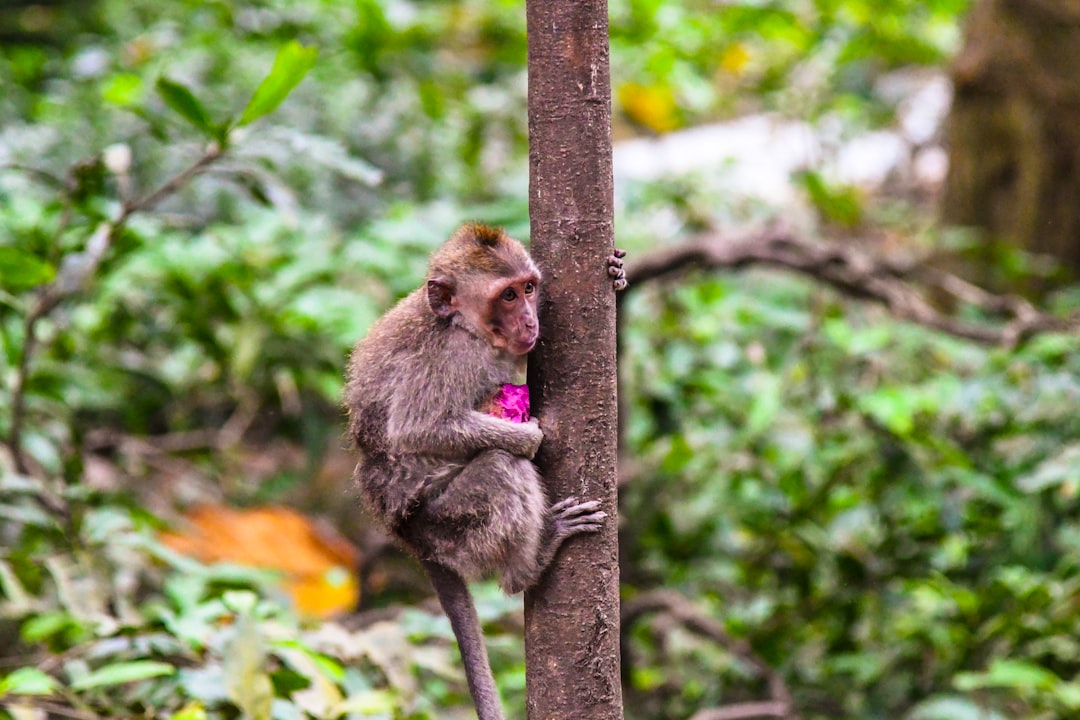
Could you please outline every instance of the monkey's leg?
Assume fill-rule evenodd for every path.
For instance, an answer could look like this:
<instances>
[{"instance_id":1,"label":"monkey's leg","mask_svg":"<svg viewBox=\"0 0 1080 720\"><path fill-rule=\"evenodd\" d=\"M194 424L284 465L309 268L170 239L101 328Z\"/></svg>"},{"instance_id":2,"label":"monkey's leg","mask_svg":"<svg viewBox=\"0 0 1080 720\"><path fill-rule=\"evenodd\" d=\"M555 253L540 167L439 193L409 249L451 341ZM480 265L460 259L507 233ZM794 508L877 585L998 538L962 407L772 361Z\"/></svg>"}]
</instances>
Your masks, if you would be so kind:
<instances>
[{"instance_id":1,"label":"monkey's leg","mask_svg":"<svg viewBox=\"0 0 1080 720\"><path fill-rule=\"evenodd\" d=\"M607 514L599 509L600 501L578 502L576 498L570 497L554 504L548 510L548 524L533 561L512 566L503 574L502 585L506 592L512 594L526 589L535 584L551 562L563 542L574 535L599 531Z\"/></svg>"},{"instance_id":2,"label":"monkey's leg","mask_svg":"<svg viewBox=\"0 0 1080 720\"><path fill-rule=\"evenodd\" d=\"M431 561L422 561L443 608L451 623L462 657L470 690L479 720L500 720L504 718L484 642L480 622L471 596L464 580L455 571Z\"/></svg>"},{"instance_id":3,"label":"monkey's leg","mask_svg":"<svg viewBox=\"0 0 1080 720\"><path fill-rule=\"evenodd\" d=\"M475 578L491 572L498 572L502 588L511 595L535 584L564 541L575 534L598 531L607 514L598 510L600 503L593 501L580 503L571 498L547 507L539 472L530 461L501 450L488 450L477 455L451 480L437 497L425 504L413 528L422 535L427 552L421 555L436 560L466 578Z\"/></svg>"},{"instance_id":4,"label":"monkey's leg","mask_svg":"<svg viewBox=\"0 0 1080 720\"><path fill-rule=\"evenodd\" d=\"M474 579L492 573L504 576L522 564L530 573L545 533L547 504L538 472L530 461L502 450L483 451L470 461L432 498L423 504L420 516L414 524L415 531L422 534L426 551L422 555L454 570L465 579Z\"/></svg>"}]
</instances>

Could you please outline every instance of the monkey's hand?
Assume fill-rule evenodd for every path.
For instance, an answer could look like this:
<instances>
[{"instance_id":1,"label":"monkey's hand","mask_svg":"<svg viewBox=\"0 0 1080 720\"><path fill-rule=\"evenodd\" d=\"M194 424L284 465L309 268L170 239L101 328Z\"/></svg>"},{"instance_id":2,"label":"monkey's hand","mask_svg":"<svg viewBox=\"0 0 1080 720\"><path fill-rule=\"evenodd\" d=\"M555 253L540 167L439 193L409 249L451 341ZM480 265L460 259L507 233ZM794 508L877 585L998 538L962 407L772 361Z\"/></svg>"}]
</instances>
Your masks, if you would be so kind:
<instances>
[{"instance_id":1,"label":"monkey's hand","mask_svg":"<svg viewBox=\"0 0 1080 720\"><path fill-rule=\"evenodd\" d=\"M535 456L543 439L543 433L536 418L531 418L522 425L531 432L530 443L530 447L524 455L527 459L532 460Z\"/></svg>"},{"instance_id":2,"label":"monkey's hand","mask_svg":"<svg viewBox=\"0 0 1080 720\"><path fill-rule=\"evenodd\" d=\"M626 256L626 250L614 249L613 254L607 258L608 274L612 279L613 289L617 292L624 290L628 284L623 266L623 262L622 258Z\"/></svg>"}]
</instances>

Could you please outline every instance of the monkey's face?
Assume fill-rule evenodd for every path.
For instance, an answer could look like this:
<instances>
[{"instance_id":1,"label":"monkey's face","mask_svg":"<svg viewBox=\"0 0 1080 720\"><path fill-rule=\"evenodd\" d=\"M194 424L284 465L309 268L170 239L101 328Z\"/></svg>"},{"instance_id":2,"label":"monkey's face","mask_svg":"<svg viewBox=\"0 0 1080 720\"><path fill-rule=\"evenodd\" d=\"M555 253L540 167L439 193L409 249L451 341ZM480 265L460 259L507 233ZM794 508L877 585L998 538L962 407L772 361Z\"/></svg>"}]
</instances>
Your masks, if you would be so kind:
<instances>
[{"instance_id":1,"label":"monkey's face","mask_svg":"<svg viewBox=\"0 0 1080 720\"><path fill-rule=\"evenodd\" d=\"M532 350L539 338L539 326L537 316L537 304L539 284L539 277L531 272L493 283L488 290L487 317L485 321L485 328L493 347L506 350L514 355L524 355Z\"/></svg>"}]
</instances>

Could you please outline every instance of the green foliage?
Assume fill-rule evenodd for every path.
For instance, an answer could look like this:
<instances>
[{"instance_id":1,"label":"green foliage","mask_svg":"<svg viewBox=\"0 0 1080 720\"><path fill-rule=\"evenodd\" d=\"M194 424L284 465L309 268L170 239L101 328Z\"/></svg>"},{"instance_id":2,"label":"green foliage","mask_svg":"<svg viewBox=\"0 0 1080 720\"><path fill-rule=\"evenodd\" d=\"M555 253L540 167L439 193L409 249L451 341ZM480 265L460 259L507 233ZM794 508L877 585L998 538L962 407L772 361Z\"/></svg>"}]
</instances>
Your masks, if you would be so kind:
<instances>
[{"instance_id":1,"label":"green foliage","mask_svg":"<svg viewBox=\"0 0 1080 720\"><path fill-rule=\"evenodd\" d=\"M89 464L125 450L101 440L212 432L248 416L250 435L298 441L313 459L339 436L341 372L349 345L422 275L426 252L462 219L485 219L524 237L525 53L522 5L509 2L227 2L102 0L69 44L0 47L0 437L10 441L23 359L21 444L28 469L16 473L5 455L0 492L0 707L52 702L103 716L467 718L467 696L444 620L418 611L356 631L339 623L301 624L262 574L236 567L204 567L172 553L155 540L156 520L127 494L92 490ZM980 348L891 321L880 312L773 273L695 278L661 288L643 288L627 303L622 341L627 453L636 471L623 491L626 596L663 586L680 590L783 677L805 718L1065 718L1077 713L1080 430L1077 340L1067 335L1044 335L1013 351ZM908 63L940 63L954 46L962 0L761 2L612 2L615 101L627 120L659 132L757 107L872 124L888 116L870 91L880 73ZM628 717L688 717L702 707L765 697L765 681L738 656L669 623L642 621L628 638ZM761 208L727 208L692 178L628 190L620 242L641 253L677 234L656 219L690 230L716 215L761 217ZM478 597L507 706L524 707L520 639L504 629L517 606L487 584ZM869 222L854 190L827 186L811 168L801 180L824 219L844 227ZM177 452L242 502L274 491L236 487L226 468L233 445ZM125 487L154 486L168 473L136 455ZM183 175L209 146L225 152L193 177ZM27 322L51 287L60 294L27 335ZM164 187L162 202L134 211L132 203Z\"/></svg>"},{"instance_id":2,"label":"green foliage","mask_svg":"<svg viewBox=\"0 0 1080 720\"><path fill-rule=\"evenodd\" d=\"M55 276L55 268L47 262L17 247L1 246L0 251L0 277L5 290L12 292L16 292L29 289L50 282Z\"/></svg>"},{"instance_id":3,"label":"green foliage","mask_svg":"<svg viewBox=\"0 0 1080 720\"><path fill-rule=\"evenodd\" d=\"M400 282L401 250L392 238L351 247L333 227L317 233L315 217L301 231L280 202L259 208L260 193L230 211L243 225L212 220L199 229L176 230L156 209L203 183L197 171L246 150L238 129L277 108L313 64L315 51L288 42L237 121L210 115L204 93L161 75L155 85L166 104L162 112L138 92L117 92L165 134L170 112L215 141L194 164L172 174L156 173L122 142L74 166L63 179L38 166L5 171L0 188L0 258L4 272L0 333L7 368L0 404L0 433L7 445L0 482L0 635L7 667L0 678L0 707L65 705L105 716L300 718L305 717L432 717L432 702L459 702L461 682L444 637L398 625L354 632L332 622L305 628L282 606L266 577L242 568L200 566L167 550L155 538L156 522L119 494L99 494L86 485L86 435L105 428L136 434L200 428L249 404L254 412L275 402L297 421L322 416L314 430L292 430L319 450L335 424L328 409L338 396L344 351L392 297L378 287ZM417 685L426 677L438 677L444 688L417 698ZM326 164L360 175L364 168L340 157ZM225 165L221 176L241 179L251 169ZM149 189L131 191L136 178ZM18 667L29 656L37 665Z\"/></svg>"},{"instance_id":4,"label":"green foliage","mask_svg":"<svg viewBox=\"0 0 1080 720\"><path fill-rule=\"evenodd\" d=\"M1074 602L1080 581L1080 547L1077 543L1076 400L1080 393L1079 341L1066 335L1047 335L1014 352L976 347L893 322L874 309L853 307L798 280L758 273L736 278L700 278L689 285L645 292L628 309L623 373L630 404L628 437L639 467L622 500L635 532L623 536L634 574L625 580L630 588L673 584L705 607L789 680L805 717L936 717L936 706L921 701L960 690L979 705L1016 718L1039 712L1061 717L1076 712L1077 632ZM687 636L659 645L648 626L631 638L636 717L691 714L693 708L753 698L761 683L724 650ZM679 691L660 709L656 688L671 680L666 668L678 668Z\"/></svg>"},{"instance_id":5,"label":"green foliage","mask_svg":"<svg viewBox=\"0 0 1080 720\"><path fill-rule=\"evenodd\" d=\"M612 56L615 82L671 91L667 94L654 91L645 108L617 92L617 98L630 120L661 131L673 129L648 121L652 118L676 117L675 126L758 107L795 113L803 117L832 113L865 121L888 110L872 100L872 83L883 72L903 66L938 64L950 56L960 42L956 18L967 9L968 0L935 0L929 3L906 0L778 0L720 3L697 0L673 3L662 0L613 0L611 7ZM658 107L673 105L666 112Z\"/></svg>"},{"instance_id":6,"label":"green foliage","mask_svg":"<svg viewBox=\"0 0 1080 720\"><path fill-rule=\"evenodd\" d=\"M206 567L177 555L159 543L145 513L114 498L72 488L59 494L30 479L7 475L0 484L0 513L5 517L4 538L21 537L17 544L6 543L0 566L0 618L19 623L22 643L46 646L53 653L40 663L48 672L33 667L7 668L0 678L0 706L51 699L106 716L129 717L135 714L163 718L234 717L238 713L251 718L433 717L415 697L417 683L429 676L460 683L443 630L421 630L414 624L378 624L356 631L330 621L315 627L303 625L275 599L269 577L247 569L226 566ZM61 521L39 511L42 498L53 505L79 509Z\"/></svg>"},{"instance_id":7,"label":"green foliage","mask_svg":"<svg viewBox=\"0 0 1080 720\"><path fill-rule=\"evenodd\" d=\"M797 175L795 179L806 191L809 199L824 221L846 228L858 227L864 219L864 210L858 189L850 186L831 187L819 172L807 171Z\"/></svg>"}]
</instances>

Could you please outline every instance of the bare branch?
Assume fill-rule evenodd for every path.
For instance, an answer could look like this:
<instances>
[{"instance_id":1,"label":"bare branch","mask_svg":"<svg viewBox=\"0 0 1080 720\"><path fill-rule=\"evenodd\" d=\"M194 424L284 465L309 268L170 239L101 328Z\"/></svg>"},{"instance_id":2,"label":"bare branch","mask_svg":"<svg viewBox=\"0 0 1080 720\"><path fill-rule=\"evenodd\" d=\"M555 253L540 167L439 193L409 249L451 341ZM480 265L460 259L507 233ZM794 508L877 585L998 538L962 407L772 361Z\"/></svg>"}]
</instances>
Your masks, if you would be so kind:
<instances>
[{"instance_id":1,"label":"bare branch","mask_svg":"<svg viewBox=\"0 0 1080 720\"><path fill-rule=\"evenodd\" d=\"M677 592L666 590L659 590L643 594L623 604L621 614L623 632L644 615L661 612L669 615L690 631L715 642L754 670L756 674L765 680L769 689L770 702L741 703L721 708L715 708L697 713L691 720L736 720L740 718L765 717L769 716L793 720L800 718L795 709L792 695L781 675L755 653L748 642L731 636L719 622L706 615L687 599Z\"/></svg>"},{"instance_id":2,"label":"bare branch","mask_svg":"<svg viewBox=\"0 0 1080 720\"><path fill-rule=\"evenodd\" d=\"M37 324L57 307L62 301L80 291L97 270L116 236L133 214L151 208L181 188L221 156L224 150L216 143L207 147L202 155L192 164L154 190L142 197L124 204L117 218L99 224L89 238L83 251L66 256L55 279L40 288L24 320L23 342L16 368L11 397L11 423L6 442L17 472L29 473L29 464L22 447L22 432L26 411L26 387L30 372L30 364L38 346Z\"/></svg>"},{"instance_id":3,"label":"bare branch","mask_svg":"<svg viewBox=\"0 0 1080 720\"><path fill-rule=\"evenodd\" d=\"M747 720L766 717L783 718L788 717L788 706L784 703L772 701L750 702L733 704L718 708L710 708L699 711L692 716L689 720Z\"/></svg>"},{"instance_id":4,"label":"bare branch","mask_svg":"<svg viewBox=\"0 0 1080 720\"><path fill-rule=\"evenodd\" d=\"M70 184L66 180L43 169L16 163L4 163L0 165L0 172L7 171L17 172L33 178L42 184L47 185L64 192L69 192L71 188Z\"/></svg>"},{"instance_id":5,"label":"bare branch","mask_svg":"<svg viewBox=\"0 0 1080 720\"><path fill-rule=\"evenodd\" d=\"M710 234L700 236L680 245L654 252L629 264L627 271L631 291L650 281L684 273L690 269L740 269L754 264L793 271L825 283L852 297L881 303L894 317L931 328L947 334L985 344L1013 347L1033 335L1044 332L1074 331L1080 327L1080 315L1064 318L1041 312L1020 296L992 294L960 278L915 262L904 262L829 243L812 243L782 231L772 231L747 239L733 240ZM928 297L928 289L1002 318L1000 325L975 323L958 319L937 310Z\"/></svg>"},{"instance_id":6,"label":"bare branch","mask_svg":"<svg viewBox=\"0 0 1080 720\"><path fill-rule=\"evenodd\" d=\"M202 156L194 163L187 168L165 182L155 190L140 198L134 200L126 204L117 223L121 223L134 213L150 209L169 196L173 194L188 183L196 176L221 157L224 149L216 143L212 143L205 150Z\"/></svg>"},{"instance_id":7,"label":"bare branch","mask_svg":"<svg viewBox=\"0 0 1080 720\"><path fill-rule=\"evenodd\" d=\"M20 708L30 708L41 711L49 715L70 718L74 720L101 720L101 716L88 711L79 710L51 700L35 696L21 695L10 697L0 698L0 705L11 709Z\"/></svg>"}]
</instances>

